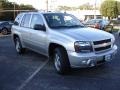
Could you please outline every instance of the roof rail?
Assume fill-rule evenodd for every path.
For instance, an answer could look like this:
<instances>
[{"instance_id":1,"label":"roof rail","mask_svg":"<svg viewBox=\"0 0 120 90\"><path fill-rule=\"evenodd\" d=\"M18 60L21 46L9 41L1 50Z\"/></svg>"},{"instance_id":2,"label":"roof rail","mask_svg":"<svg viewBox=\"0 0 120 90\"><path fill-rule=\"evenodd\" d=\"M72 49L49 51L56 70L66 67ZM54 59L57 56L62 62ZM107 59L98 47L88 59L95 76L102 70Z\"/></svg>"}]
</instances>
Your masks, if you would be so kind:
<instances>
[{"instance_id":1,"label":"roof rail","mask_svg":"<svg viewBox=\"0 0 120 90\"><path fill-rule=\"evenodd\" d=\"M38 12L38 10L0 10L0 12Z\"/></svg>"}]
</instances>

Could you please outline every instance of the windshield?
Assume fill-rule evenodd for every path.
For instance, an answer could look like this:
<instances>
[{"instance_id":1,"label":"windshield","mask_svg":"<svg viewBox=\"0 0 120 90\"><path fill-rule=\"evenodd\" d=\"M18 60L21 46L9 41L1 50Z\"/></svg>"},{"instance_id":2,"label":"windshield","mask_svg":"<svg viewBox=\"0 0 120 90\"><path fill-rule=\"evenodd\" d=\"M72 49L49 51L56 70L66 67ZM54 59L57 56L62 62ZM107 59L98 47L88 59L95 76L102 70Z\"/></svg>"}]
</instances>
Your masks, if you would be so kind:
<instances>
[{"instance_id":1,"label":"windshield","mask_svg":"<svg viewBox=\"0 0 120 90\"><path fill-rule=\"evenodd\" d=\"M52 13L48 14L44 14L44 16L47 22L49 27L52 28L73 28L80 27L84 27L84 25L74 16L69 14L57 13L50 14Z\"/></svg>"}]
</instances>

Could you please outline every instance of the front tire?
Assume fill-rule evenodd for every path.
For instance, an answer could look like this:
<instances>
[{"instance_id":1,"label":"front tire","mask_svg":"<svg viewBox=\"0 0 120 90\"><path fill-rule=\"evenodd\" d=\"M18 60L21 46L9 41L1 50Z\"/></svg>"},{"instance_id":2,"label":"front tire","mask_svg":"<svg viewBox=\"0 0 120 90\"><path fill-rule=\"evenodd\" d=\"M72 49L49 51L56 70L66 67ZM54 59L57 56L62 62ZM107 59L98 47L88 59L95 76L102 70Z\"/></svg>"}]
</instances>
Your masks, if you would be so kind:
<instances>
[{"instance_id":1,"label":"front tire","mask_svg":"<svg viewBox=\"0 0 120 90\"><path fill-rule=\"evenodd\" d=\"M54 54L54 64L56 71L60 74L65 74L69 72L70 70L70 65L67 53L65 49L61 47L57 48L56 47Z\"/></svg>"},{"instance_id":2,"label":"front tire","mask_svg":"<svg viewBox=\"0 0 120 90\"><path fill-rule=\"evenodd\" d=\"M120 36L120 31L119 33L119 38Z\"/></svg>"},{"instance_id":3,"label":"front tire","mask_svg":"<svg viewBox=\"0 0 120 90\"><path fill-rule=\"evenodd\" d=\"M26 51L25 50L22 46L22 45L20 40L17 36L14 41L15 42L15 46L17 53L22 54Z\"/></svg>"}]
</instances>

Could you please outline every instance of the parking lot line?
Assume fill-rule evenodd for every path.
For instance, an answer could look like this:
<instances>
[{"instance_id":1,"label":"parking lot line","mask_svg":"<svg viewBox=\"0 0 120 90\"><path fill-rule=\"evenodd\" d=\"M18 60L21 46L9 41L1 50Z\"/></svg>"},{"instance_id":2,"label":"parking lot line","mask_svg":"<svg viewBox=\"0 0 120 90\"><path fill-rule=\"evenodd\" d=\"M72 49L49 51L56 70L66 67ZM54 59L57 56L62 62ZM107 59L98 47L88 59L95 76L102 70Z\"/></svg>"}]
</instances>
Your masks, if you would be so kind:
<instances>
[{"instance_id":1,"label":"parking lot line","mask_svg":"<svg viewBox=\"0 0 120 90\"><path fill-rule=\"evenodd\" d=\"M34 73L25 80L20 86L20 88L19 86L17 90L22 90L34 77L43 67L47 64L49 60L47 60L47 61L36 69Z\"/></svg>"}]
</instances>

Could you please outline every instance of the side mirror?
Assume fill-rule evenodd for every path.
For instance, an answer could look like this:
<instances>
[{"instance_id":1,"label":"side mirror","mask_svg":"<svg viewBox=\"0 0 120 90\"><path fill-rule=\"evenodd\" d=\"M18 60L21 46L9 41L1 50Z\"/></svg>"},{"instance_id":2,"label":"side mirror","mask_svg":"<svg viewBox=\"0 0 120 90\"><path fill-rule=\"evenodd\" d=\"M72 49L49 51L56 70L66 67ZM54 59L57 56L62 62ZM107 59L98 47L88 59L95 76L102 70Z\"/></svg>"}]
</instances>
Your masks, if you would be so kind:
<instances>
[{"instance_id":1,"label":"side mirror","mask_svg":"<svg viewBox=\"0 0 120 90\"><path fill-rule=\"evenodd\" d=\"M44 25L36 24L34 26L35 31L36 30L46 31L46 27Z\"/></svg>"},{"instance_id":2,"label":"side mirror","mask_svg":"<svg viewBox=\"0 0 120 90\"><path fill-rule=\"evenodd\" d=\"M13 24L15 25L19 25L19 23L15 21Z\"/></svg>"}]
</instances>

